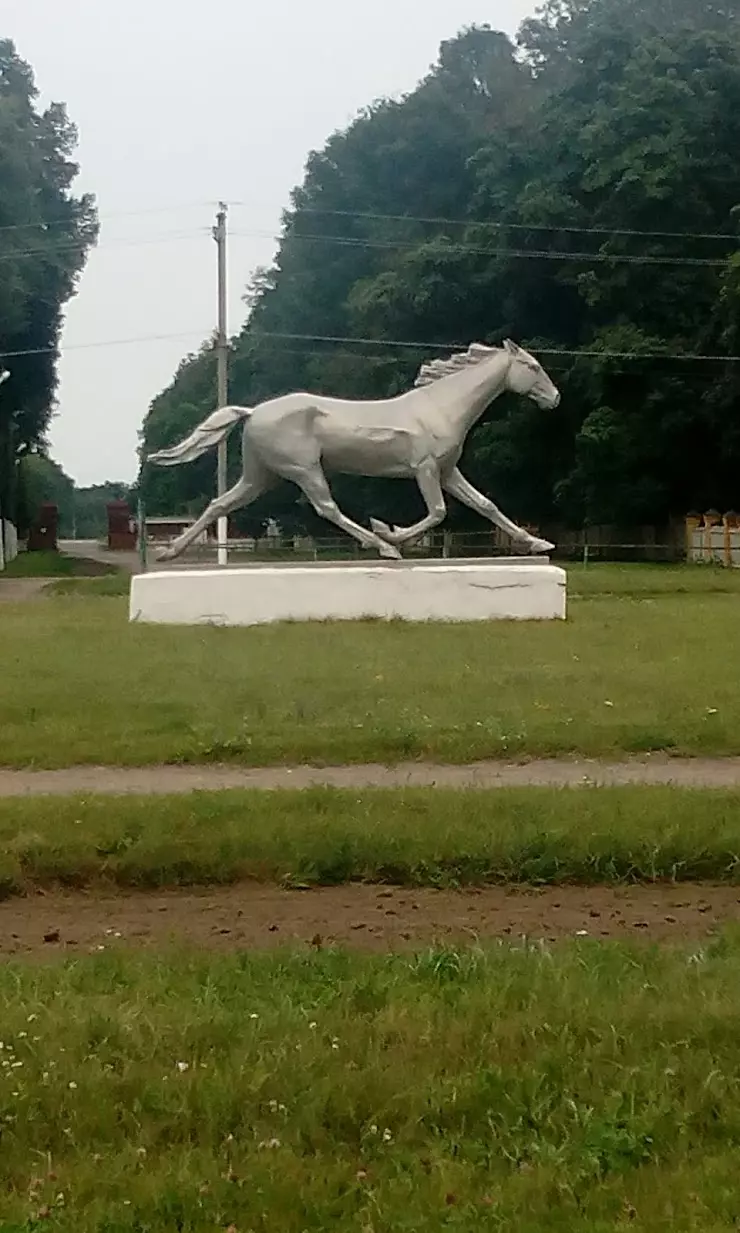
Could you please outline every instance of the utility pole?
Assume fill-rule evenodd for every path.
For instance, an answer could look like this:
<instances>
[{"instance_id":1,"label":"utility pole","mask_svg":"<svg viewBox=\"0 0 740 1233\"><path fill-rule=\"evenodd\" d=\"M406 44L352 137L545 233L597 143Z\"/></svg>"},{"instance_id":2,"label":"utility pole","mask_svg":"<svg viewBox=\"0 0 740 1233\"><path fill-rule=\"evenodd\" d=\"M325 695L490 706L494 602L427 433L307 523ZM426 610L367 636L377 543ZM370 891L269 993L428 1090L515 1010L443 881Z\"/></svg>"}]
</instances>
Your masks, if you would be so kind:
<instances>
[{"instance_id":1,"label":"utility pole","mask_svg":"<svg viewBox=\"0 0 740 1233\"><path fill-rule=\"evenodd\" d=\"M228 401L228 348L227 325L227 296L226 229L227 205L220 202L213 234L217 245L218 257L218 329L216 349L217 353L217 388L219 408L226 406ZM217 493L220 498L227 491L227 439L218 444L217 479ZM228 520L226 515L218 518L217 528L218 548L218 565L226 566L228 558L227 542L228 536Z\"/></svg>"},{"instance_id":2,"label":"utility pole","mask_svg":"<svg viewBox=\"0 0 740 1233\"><path fill-rule=\"evenodd\" d=\"M4 494L0 493L0 571L4 571L6 566L5 555L5 528L4 524L5 512L5 503ZM10 373L3 365L0 369L0 385L10 378Z\"/></svg>"}]
</instances>

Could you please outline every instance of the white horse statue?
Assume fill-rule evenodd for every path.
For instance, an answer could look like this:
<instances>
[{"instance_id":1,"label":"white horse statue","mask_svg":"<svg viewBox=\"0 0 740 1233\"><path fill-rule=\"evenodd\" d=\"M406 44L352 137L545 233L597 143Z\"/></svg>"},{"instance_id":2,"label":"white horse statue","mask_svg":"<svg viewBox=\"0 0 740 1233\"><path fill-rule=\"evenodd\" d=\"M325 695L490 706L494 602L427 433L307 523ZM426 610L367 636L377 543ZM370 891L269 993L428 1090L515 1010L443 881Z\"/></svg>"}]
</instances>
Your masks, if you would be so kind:
<instances>
[{"instance_id":1,"label":"white horse statue","mask_svg":"<svg viewBox=\"0 0 740 1233\"><path fill-rule=\"evenodd\" d=\"M234 425L243 420L242 477L231 489L211 503L199 519L160 553L160 559L175 559L215 520L251 503L284 478L299 486L318 514L385 558L401 558L399 546L415 540L445 520L445 492L472 508L509 535L517 548L529 554L548 553L554 546L519 527L465 479L457 466L468 433L493 400L507 390L530 398L543 409L556 409L561 395L537 360L508 339L500 349L473 343L467 351L422 364L413 389L388 401L351 401L295 392L252 407L228 406L216 410L181 443L149 455L149 461L166 467L192 461L226 438ZM324 473L324 465L330 471L366 476L415 478L427 509L426 516L410 527L392 527L372 518L370 531L347 517L335 503Z\"/></svg>"}]
</instances>

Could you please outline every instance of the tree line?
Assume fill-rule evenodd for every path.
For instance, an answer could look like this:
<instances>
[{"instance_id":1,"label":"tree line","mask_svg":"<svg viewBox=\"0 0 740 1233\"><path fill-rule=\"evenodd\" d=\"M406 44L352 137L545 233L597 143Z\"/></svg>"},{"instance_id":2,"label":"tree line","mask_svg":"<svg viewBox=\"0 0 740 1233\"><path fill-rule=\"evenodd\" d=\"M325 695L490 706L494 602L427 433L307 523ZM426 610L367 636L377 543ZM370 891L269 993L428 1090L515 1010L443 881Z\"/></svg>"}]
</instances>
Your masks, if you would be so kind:
<instances>
[{"instance_id":1,"label":"tree line","mask_svg":"<svg viewBox=\"0 0 740 1233\"><path fill-rule=\"evenodd\" d=\"M37 515L41 505L48 502L58 507L58 534L60 539L105 539L108 530L107 503L119 500L127 500L135 511L135 496L128 485L114 481L79 488L58 463L41 451L34 449L24 453L17 463L18 483L17 523L21 528L27 529Z\"/></svg>"},{"instance_id":2,"label":"tree line","mask_svg":"<svg viewBox=\"0 0 740 1233\"><path fill-rule=\"evenodd\" d=\"M304 181L291 195L274 264L254 274L246 293L249 317L230 347L230 400L248 405L291 390L306 389L347 397L389 397L408 387L420 363L443 345L514 338L537 352L564 394L561 410L548 417L523 400L502 399L472 435L464 461L465 473L516 517L545 524L660 523L695 508L738 506L740 364L721 358L740 355L740 42L738 7L696 0L548 0L513 40L487 26L468 29L443 44L434 68L406 98L376 102L308 158ZM199 353L184 358L170 386L154 399L143 424L142 455L174 442L213 409L216 385L213 343L207 339ZM210 456L180 471L143 467L140 484L150 513L199 509L214 493L214 460ZM413 485L336 478L338 499L352 516L408 521L418 509ZM265 496L242 520L253 529L271 515L288 527L312 529L312 514L295 490L288 487Z\"/></svg>"},{"instance_id":3,"label":"tree line","mask_svg":"<svg viewBox=\"0 0 740 1233\"><path fill-rule=\"evenodd\" d=\"M79 168L72 158L78 137L63 105L56 103L41 111L32 69L18 54L12 41L0 39L0 374L8 374L0 385L0 505L4 516L21 523L28 518L29 494L23 492L23 475L39 476L40 464L30 461L24 469L20 460L36 452L43 459L47 450L47 431L54 408L60 336L64 306L75 292L88 252L97 239L98 223L94 200L90 195L75 196L71 189Z\"/></svg>"}]
</instances>

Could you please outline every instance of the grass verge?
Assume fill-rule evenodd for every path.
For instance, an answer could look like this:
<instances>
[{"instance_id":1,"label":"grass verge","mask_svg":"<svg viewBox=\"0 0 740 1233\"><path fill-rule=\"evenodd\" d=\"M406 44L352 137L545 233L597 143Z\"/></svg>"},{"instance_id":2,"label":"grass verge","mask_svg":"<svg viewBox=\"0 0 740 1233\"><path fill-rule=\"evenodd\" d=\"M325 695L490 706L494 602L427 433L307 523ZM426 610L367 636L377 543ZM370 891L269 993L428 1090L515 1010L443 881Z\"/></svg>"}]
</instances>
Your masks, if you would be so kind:
<instances>
[{"instance_id":1,"label":"grass verge","mask_svg":"<svg viewBox=\"0 0 740 1233\"><path fill-rule=\"evenodd\" d=\"M399 623L290 624L250 629L186 628L128 625L125 603L116 598L60 597L49 603L5 604L0 652L0 759L5 766L232 761L255 765L296 761L337 763L427 758L458 763L485 758L572 754L617 757L654 750L686 754L740 754L740 692L732 665L740 661L737 572L698 567L592 567L572 570L569 622L418 626Z\"/></svg>"},{"instance_id":2,"label":"grass verge","mask_svg":"<svg viewBox=\"0 0 740 1233\"><path fill-rule=\"evenodd\" d=\"M231 791L172 797L64 798L26 798L0 801L0 892L6 896L53 884L83 887L103 882L129 888L219 884L245 880L332 885L357 880L421 885L603 883L658 880L740 882L740 793L648 787L600 789L515 789L483 791L425 789L357 791L317 789L300 792Z\"/></svg>"},{"instance_id":3,"label":"grass verge","mask_svg":"<svg viewBox=\"0 0 740 1233\"><path fill-rule=\"evenodd\" d=\"M0 578L29 577L92 577L118 574L116 566L87 558L71 556L54 551L41 551L29 552L23 551L14 560L8 563Z\"/></svg>"},{"instance_id":4,"label":"grass verge","mask_svg":"<svg viewBox=\"0 0 740 1233\"><path fill-rule=\"evenodd\" d=\"M577 943L553 951L499 948L484 952L432 951L413 958L364 958L338 953L221 958L101 956L52 967L6 964L0 971L3 1036L0 1116L2 1120L4 1233L43 1227L77 1233L226 1229L302 1233L312 1230L517 1230L521 1233L600 1233L629 1227L642 1233L712 1232L736 1227L738 1216L740 943L728 934L699 954Z\"/></svg>"},{"instance_id":5,"label":"grass verge","mask_svg":"<svg viewBox=\"0 0 740 1233\"><path fill-rule=\"evenodd\" d=\"M46 595L78 598L128 596L130 591L131 575L123 571L91 578L74 577L59 578L51 582L45 590Z\"/></svg>"}]
</instances>

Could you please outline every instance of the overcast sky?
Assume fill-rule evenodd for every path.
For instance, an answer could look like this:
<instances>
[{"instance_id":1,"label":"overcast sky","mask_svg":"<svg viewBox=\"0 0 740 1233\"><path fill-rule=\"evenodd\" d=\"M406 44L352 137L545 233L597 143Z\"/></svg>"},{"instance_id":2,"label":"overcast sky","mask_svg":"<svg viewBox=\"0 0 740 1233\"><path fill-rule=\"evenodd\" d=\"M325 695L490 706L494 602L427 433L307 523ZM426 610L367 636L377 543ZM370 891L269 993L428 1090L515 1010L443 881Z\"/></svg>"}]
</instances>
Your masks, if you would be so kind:
<instances>
[{"instance_id":1,"label":"overcast sky","mask_svg":"<svg viewBox=\"0 0 740 1233\"><path fill-rule=\"evenodd\" d=\"M59 408L52 427L52 453L80 484L135 478L137 433L152 398L171 380L177 365L216 326L215 247L209 231L218 199L229 201L229 328L235 333L244 317L241 296L253 267L271 260L282 209L293 186L301 180L306 156L372 100L409 91L435 60L439 43L467 25L486 22L511 33L535 6L530 0L160 0L2 0L0 37L10 37L34 70L43 101L63 101L80 132L78 188L96 193L101 217L101 237L82 278L79 294L69 307L63 341Z\"/></svg>"}]
</instances>

